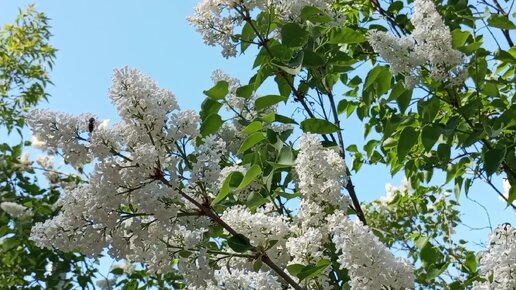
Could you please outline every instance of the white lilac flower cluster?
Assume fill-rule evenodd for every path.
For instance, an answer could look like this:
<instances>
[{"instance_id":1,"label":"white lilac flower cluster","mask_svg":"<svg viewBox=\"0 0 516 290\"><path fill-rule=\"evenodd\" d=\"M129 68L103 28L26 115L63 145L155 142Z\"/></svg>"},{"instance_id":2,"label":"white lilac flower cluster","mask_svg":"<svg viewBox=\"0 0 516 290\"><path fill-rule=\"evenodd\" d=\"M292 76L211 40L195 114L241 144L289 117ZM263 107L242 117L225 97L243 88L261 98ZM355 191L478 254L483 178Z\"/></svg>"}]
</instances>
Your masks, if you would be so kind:
<instances>
[{"instance_id":1,"label":"white lilac flower cluster","mask_svg":"<svg viewBox=\"0 0 516 290\"><path fill-rule=\"evenodd\" d=\"M480 272L485 282L475 282L472 288L476 290L499 289L516 289L516 229L509 224L506 223L499 226L491 233L489 240L490 244L486 252L483 252L480 257Z\"/></svg>"},{"instance_id":2,"label":"white lilac flower cluster","mask_svg":"<svg viewBox=\"0 0 516 290\"><path fill-rule=\"evenodd\" d=\"M0 204L0 209L1 209L5 212L13 217L18 218L30 217L32 215L32 211L31 209L17 203L13 202L3 202L1 203Z\"/></svg>"},{"instance_id":3,"label":"white lilac flower cluster","mask_svg":"<svg viewBox=\"0 0 516 290\"><path fill-rule=\"evenodd\" d=\"M295 168L298 176L300 190L303 195L303 199L321 205L333 205L338 209L345 210L349 204L349 198L342 195L341 190L347 183L347 169L344 161L340 156L338 151L330 149L323 148L318 135L312 134L304 134L300 140L300 151L297 157Z\"/></svg>"},{"instance_id":4,"label":"white lilac flower cluster","mask_svg":"<svg viewBox=\"0 0 516 290\"><path fill-rule=\"evenodd\" d=\"M332 234L332 240L340 254L338 260L341 267L347 269L351 278L350 285L352 289L362 289L366 290L383 289L413 289L415 278L412 267L408 262L401 258L395 256L380 242L378 238L371 233L367 227L363 225L358 221L351 221L341 210L327 218L328 226Z\"/></svg>"},{"instance_id":5,"label":"white lilac flower cluster","mask_svg":"<svg viewBox=\"0 0 516 290\"><path fill-rule=\"evenodd\" d=\"M84 144L84 138L79 137L77 132L88 132L88 120L95 117L91 114L83 114L79 116L73 116L69 114L58 112L51 112L47 110L33 110L27 118L27 122L31 127L33 134L38 141L38 145L51 153L56 152L60 149L63 155L64 160L75 168L80 168L85 164L91 161L92 157L89 151Z\"/></svg>"},{"instance_id":6,"label":"white lilac flower cluster","mask_svg":"<svg viewBox=\"0 0 516 290\"><path fill-rule=\"evenodd\" d=\"M236 205L225 210L222 216L223 220L239 233L242 234L248 238L253 246L266 248L271 241L283 241L288 235L290 226L285 217L277 214L278 213L271 208L260 208L253 214L247 207L240 205Z\"/></svg>"},{"instance_id":7,"label":"white lilac flower cluster","mask_svg":"<svg viewBox=\"0 0 516 290\"><path fill-rule=\"evenodd\" d=\"M385 211L392 207L391 203L395 200L397 196L404 196L410 193L411 188L410 184L406 178L404 178L399 186L395 186L389 183L385 185L386 194L377 199L373 204L374 204L375 209L381 211Z\"/></svg>"},{"instance_id":8,"label":"white lilac flower cluster","mask_svg":"<svg viewBox=\"0 0 516 290\"><path fill-rule=\"evenodd\" d=\"M276 15L285 21L297 21L304 7L309 6L315 7L334 17L334 20L338 22L343 19L343 15L333 10L332 5L336 2L333 0L277 0L273 2L273 6L275 10Z\"/></svg>"},{"instance_id":9,"label":"white lilac flower cluster","mask_svg":"<svg viewBox=\"0 0 516 290\"><path fill-rule=\"evenodd\" d=\"M461 83L465 80L467 72L462 68L464 61L464 57L462 53L452 48L452 39L450 31L437 11L432 0L415 0L414 3L415 12L411 19L414 29L411 35L401 38L397 38L385 32L376 30L370 30L368 38L370 43L375 52L379 53L382 58L390 63L393 74L403 74L405 77L405 84L409 89L420 83L422 78L421 69L426 63L430 65L431 77L438 81L447 82L452 85L456 85Z\"/></svg>"},{"instance_id":10,"label":"white lilac flower cluster","mask_svg":"<svg viewBox=\"0 0 516 290\"><path fill-rule=\"evenodd\" d=\"M317 135L305 134L301 137L300 148L295 167L297 175L298 187L302 196L299 210L292 226L291 234L286 244L287 249L292 258L289 264L316 264L324 259L329 260L327 245L332 243L335 247L340 267L348 269L351 280L348 285L353 289L380 289L392 287L398 289L412 288L415 280L412 267L404 260L395 258L383 244L364 226L359 221L353 222L344 213L349 205L349 198L341 193L341 189L347 184L347 171L344 161L335 150L328 148L323 148ZM313 289L330 289L330 272L325 273L309 281L303 281L303 286Z\"/></svg>"},{"instance_id":11,"label":"white lilac flower cluster","mask_svg":"<svg viewBox=\"0 0 516 290\"><path fill-rule=\"evenodd\" d=\"M261 271L257 272L241 270L242 269L230 270L226 268L221 268L220 270L216 271L215 275L217 280L223 282L224 288L222 289L233 290L248 289L259 290L282 289L282 286L278 279L269 272L265 272Z\"/></svg>"},{"instance_id":12,"label":"white lilac flower cluster","mask_svg":"<svg viewBox=\"0 0 516 290\"><path fill-rule=\"evenodd\" d=\"M66 114L42 110L33 111L28 122L37 138L39 147L64 156L65 161L77 169L93 162L93 168L87 183L65 191L58 205L61 209L60 214L54 218L35 225L31 237L41 246L73 250L79 247L86 255L95 256L107 247L113 257L148 263L155 272L170 271L169 246L191 246L199 241L209 222L205 217L193 217L189 220L177 216L178 211L191 205L177 193L180 186L179 178L170 179L169 187L157 182L166 175L177 177L178 144L191 142L198 134L199 117L192 111L180 111L172 93L159 87L155 82L137 70L125 68L115 71L109 95L123 120L109 128L105 122L99 122L89 114L76 117ZM222 141L215 138L207 138L202 145L192 149L199 157L192 165L192 174L185 178L210 179L216 181L220 169L216 152L224 146Z\"/></svg>"},{"instance_id":13,"label":"white lilac flower cluster","mask_svg":"<svg viewBox=\"0 0 516 290\"><path fill-rule=\"evenodd\" d=\"M256 11L266 11L272 8L276 15L286 21L293 21L297 20L303 7L308 6L314 6L328 13L332 12L331 6L334 0L201 0L195 9L194 15L189 17L188 20L202 36L205 43L211 46L220 45L222 48L222 55L227 58L236 56L238 43L234 42L235 29L244 24L244 16L249 16Z\"/></svg>"},{"instance_id":14,"label":"white lilac flower cluster","mask_svg":"<svg viewBox=\"0 0 516 290\"><path fill-rule=\"evenodd\" d=\"M89 256L96 256L105 250L113 258L145 263L151 272L164 273L176 269L182 274L189 289L281 289L285 283L267 264L256 268L256 253L236 253L219 239L210 239L211 226L219 220L207 214L206 207L219 190L223 182L231 172L247 172L247 165L233 165L229 162L232 154L227 145L232 140L225 140L218 135L212 135L199 139L199 117L194 111L180 111L173 94L158 87L156 83L139 71L126 68L115 71L109 95L121 117L121 121L109 127L105 121L98 121L91 115L71 116L66 114L40 110L33 112L29 122L37 138L39 147L61 156L72 166L88 173L88 181L73 188L66 188L57 205L60 209L58 216L33 226L31 237L39 246L70 251L77 249ZM347 180L345 162L335 150L322 147L318 135L302 135L295 167L301 206L294 218L282 213L270 202L253 209L244 206L247 194L263 189L259 184L251 184L235 194L234 204L217 214L217 218L224 222L226 235L230 233L227 227L248 238L253 248L266 252L267 257L281 269L293 264L307 265L330 259L327 245L334 242L341 265L350 271L352 288L399 285L410 288L413 278L410 267L395 259L366 228L349 220L344 214L349 205L348 197L340 193ZM328 266L321 275L299 282L306 288L330 289L332 269ZM255 118L258 114L251 103L232 101L227 106L249 112L241 118ZM22 206L2 203L0 207L16 215L27 212ZM219 243L223 251L211 251L206 247L206 243ZM51 161L41 159L39 163L51 165ZM179 262L173 266L171 257L177 257Z\"/></svg>"}]
</instances>

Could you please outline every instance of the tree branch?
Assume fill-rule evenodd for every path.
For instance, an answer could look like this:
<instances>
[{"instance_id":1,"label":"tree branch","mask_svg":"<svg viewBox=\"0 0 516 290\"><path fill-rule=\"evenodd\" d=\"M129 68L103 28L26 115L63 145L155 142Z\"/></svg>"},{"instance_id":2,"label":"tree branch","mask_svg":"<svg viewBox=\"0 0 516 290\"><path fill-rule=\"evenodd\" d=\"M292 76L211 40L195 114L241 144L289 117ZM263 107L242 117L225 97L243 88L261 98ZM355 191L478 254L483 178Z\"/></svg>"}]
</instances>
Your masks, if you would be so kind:
<instances>
[{"instance_id":1,"label":"tree branch","mask_svg":"<svg viewBox=\"0 0 516 290\"><path fill-rule=\"evenodd\" d=\"M160 181L162 181L165 185L178 191L181 196L196 206L201 212L201 213L210 218L216 223L223 227L226 230L233 236L238 235L238 232L235 230L217 215L210 206L199 202L193 198L182 191L172 186L166 178L161 177ZM263 253L260 257L261 261L271 268L275 273L286 281L293 289L298 290L306 290L302 287L295 281L282 269L271 260L267 253Z\"/></svg>"},{"instance_id":2,"label":"tree branch","mask_svg":"<svg viewBox=\"0 0 516 290\"><path fill-rule=\"evenodd\" d=\"M327 82L323 81L330 103L335 125L338 127L337 135L339 143L341 157L342 157L345 162L345 148L339 119L334 97L332 90L326 83ZM355 190L355 186L353 184L350 176L350 172L347 166L346 167L348 178L348 180L346 185L346 189L352 200L353 206L356 212L358 217L363 224L367 226L365 215L362 209Z\"/></svg>"}]
</instances>

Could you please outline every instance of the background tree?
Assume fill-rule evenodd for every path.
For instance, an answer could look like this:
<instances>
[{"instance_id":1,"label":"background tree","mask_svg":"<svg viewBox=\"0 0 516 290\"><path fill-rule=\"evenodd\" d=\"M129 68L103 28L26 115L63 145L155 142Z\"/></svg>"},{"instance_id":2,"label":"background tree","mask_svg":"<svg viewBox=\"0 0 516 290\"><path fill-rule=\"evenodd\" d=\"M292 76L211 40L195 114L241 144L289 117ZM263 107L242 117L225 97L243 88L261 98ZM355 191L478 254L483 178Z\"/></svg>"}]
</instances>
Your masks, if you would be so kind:
<instances>
[{"instance_id":1,"label":"background tree","mask_svg":"<svg viewBox=\"0 0 516 290\"><path fill-rule=\"evenodd\" d=\"M44 88L50 83L49 72L53 64L56 50L50 43L51 33L48 19L43 13L37 12L33 5L21 10L14 24L6 24L0 31L0 125L3 131L11 132L16 131L21 139L17 145L15 141L2 140L0 148L0 289L17 289L21 287L25 289L69 289L77 285L85 287L91 280L95 270L92 264L87 261L84 255L77 253L67 253L54 249L40 249L29 238L33 224L54 216L57 211L56 202L59 198L61 185L79 182L76 177L59 175L54 169L49 158L40 158L37 163L32 161L23 152L31 143L23 140L22 132L27 112L48 96ZM17 140L13 133L9 139Z\"/></svg>"}]
</instances>

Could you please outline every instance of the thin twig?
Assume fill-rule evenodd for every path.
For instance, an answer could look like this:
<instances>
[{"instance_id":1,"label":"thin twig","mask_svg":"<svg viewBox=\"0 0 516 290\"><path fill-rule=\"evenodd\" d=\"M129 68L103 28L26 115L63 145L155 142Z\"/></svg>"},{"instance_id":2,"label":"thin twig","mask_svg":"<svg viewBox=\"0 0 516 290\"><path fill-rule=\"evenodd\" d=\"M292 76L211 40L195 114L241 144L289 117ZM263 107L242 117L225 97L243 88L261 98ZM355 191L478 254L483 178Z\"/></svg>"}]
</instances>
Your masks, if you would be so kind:
<instances>
[{"instance_id":1,"label":"thin twig","mask_svg":"<svg viewBox=\"0 0 516 290\"><path fill-rule=\"evenodd\" d=\"M325 90L326 88L326 93L329 99L330 103L335 125L338 127L337 135L339 144L341 157L345 160L345 147L343 139L341 127L335 102L334 96L330 87L324 82ZM348 168L347 170L348 179L347 181L346 188L352 200L353 205L358 217L363 224L367 226L365 215L360 205L357 195L355 191L355 186L354 186L350 177L350 172Z\"/></svg>"}]
</instances>

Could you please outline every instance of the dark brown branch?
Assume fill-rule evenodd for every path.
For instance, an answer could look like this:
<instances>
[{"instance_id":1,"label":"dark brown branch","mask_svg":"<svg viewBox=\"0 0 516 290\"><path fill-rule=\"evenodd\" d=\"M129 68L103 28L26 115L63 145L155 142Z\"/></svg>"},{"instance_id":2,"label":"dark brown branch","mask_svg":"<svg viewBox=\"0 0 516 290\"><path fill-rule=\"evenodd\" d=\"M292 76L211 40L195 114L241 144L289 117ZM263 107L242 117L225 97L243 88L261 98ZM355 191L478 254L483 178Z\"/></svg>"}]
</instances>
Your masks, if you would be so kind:
<instances>
[{"instance_id":1,"label":"dark brown branch","mask_svg":"<svg viewBox=\"0 0 516 290\"><path fill-rule=\"evenodd\" d=\"M373 7L380 15L384 17L395 34L399 37L403 35L407 35L408 33L407 29L403 26L398 23L393 15L389 12L382 8L378 0L370 0L370 2ZM397 28L399 28L399 32Z\"/></svg>"},{"instance_id":2,"label":"dark brown branch","mask_svg":"<svg viewBox=\"0 0 516 290\"><path fill-rule=\"evenodd\" d=\"M508 198L504 196L502 192L500 192L488 177L486 177L482 176L479 172L478 176L491 187L493 188L493 189L499 196L501 198L516 212L516 206L513 204L509 202Z\"/></svg>"},{"instance_id":3,"label":"dark brown branch","mask_svg":"<svg viewBox=\"0 0 516 290\"><path fill-rule=\"evenodd\" d=\"M305 110L311 118L315 118L315 116L311 109L306 102L305 97L302 92L298 91L295 87L293 81L286 73L282 71L278 71L277 74L283 78L287 83L291 90L295 98L295 100L300 102ZM273 58L274 56L268 45L268 38L262 36L252 21L249 11L236 9L237 12L240 13L244 20L248 23L255 33L259 40L260 45L263 46L269 56L269 57ZM325 141L330 141L326 135L322 135Z\"/></svg>"},{"instance_id":4,"label":"dark brown branch","mask_svg":"<svg viewBox=\"0 0 516 290\"><path fill-rule=\"evenodd\" d=\"M498 1L499 0L493 0L493 2L495 5L497 12L503 16L508 18L508 15ZM502 33L510 47L513 47L514 45L508 29L501 29ZM486 3L486 1L483 2Z\"/></svg>"},{"instance_id":5,"label":"dark brown branch","mask_svg":"<svg viewBox=\"0 0 516 290\"><path fill-rule=\"evenodd\" d=\"M334 122L338 129L337 133L339 144L341 157L345 160L345 149L342 132L339 119L334 97L331 89L325 82L324 84L331 106L331 110L333 114ZM365 215L362 209L356 193L355 188L350 177L350 171L346 167L348 178L346 186L346 189L352 200L353 206L356 212L358 217L363 224L367 226Z\"/></svg>"},{"instance_id":6,"label":"dark brown branch","mask_svg":"<svg viewBox=\"0 0 516 290\"><path fill-rule=\"evenodd\" d=\"M200 211L204 215L208 217L221 226L233 236L238 235L238 232L234 229L218 216L208 204L201 203L196 200L182 191L174 187L170 184L168 180L163 177L162 176L161 180L165 185L171 188L176 189L181 196L196 206ZM271 268L275 273L286 281L293 288L297 290L306 290L302 287L295 281L282 269L271 260L266 253L260 255L261 261Z\"/></svg>"}]
</instances>

